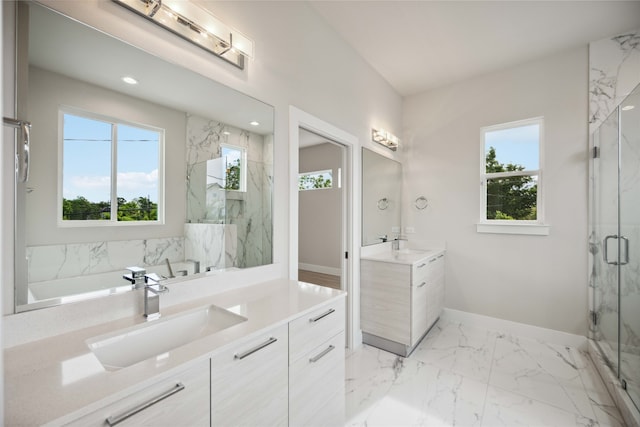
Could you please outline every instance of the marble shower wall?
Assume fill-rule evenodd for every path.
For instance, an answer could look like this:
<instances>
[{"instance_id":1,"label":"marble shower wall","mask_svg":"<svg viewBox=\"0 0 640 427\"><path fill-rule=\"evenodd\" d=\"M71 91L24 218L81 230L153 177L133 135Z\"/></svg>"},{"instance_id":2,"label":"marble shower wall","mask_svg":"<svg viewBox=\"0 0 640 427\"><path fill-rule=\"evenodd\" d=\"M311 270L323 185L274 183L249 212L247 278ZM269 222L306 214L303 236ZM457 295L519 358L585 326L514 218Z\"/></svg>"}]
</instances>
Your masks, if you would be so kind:
<instances>
[{"instance_id":1,"label":"marble shower wall","mask_svg":"<svg viewBox=\"0 0 640 427\"><path fill-rule=\"evenodd\" d=\"M603 145L608 139L617 138L618 118L609 116L640 82L640 29L590 43L589 48L589 131L592 136L589 149L593 149L595 134L603 141L597 141L597 145L606 150ZM616 201L611 198L617 194L617 177L605 177L617 171L617 165L604 165L602 160L590 161L589 281L589 306L599 317L598 328L591 324L590 337L595 339L608 341L613 348L617 347L617 276L615 271L602 260L602 241L606 235L617 234L615 219L608 218L607 211L612 210L617 218ZM627 334L623 342L636 341L631 334ZM628 150L631 146L627 140L627 152L634 153L637 149ZM630 289L633 285L626 286L623 281L623 287ZM601 158L607 153L603 151Z\"/></svg>"},{"instance_id":2,"label":"marble shower wall","mask_svg":"<svg viewBox=\"0 0 640 427\"><path fill-rule=\"evenodd\" d=\"M167 258L172 262L179 262L185 260L184 240L181 236L177 237L137 240L117 241L106 241L86 243L37 246L27 247L28 273L28 282L30 283L74 277L89 274L95 274L113 271L123 271L126 266L148 267L163 264Z\"/></svg>"},{"instance_id":3,"label":"marble shower wall","mask_svg":"<svg viewBox=\"0 0 640 427\"><path fill-rule=\"evenodd\" d=\"M220 256L217 260L219 268L238 267L244 268L271 263L271 244L272 236L271 199L273 175L273 138L249 132L213 120L191 115L187 119L187 159L188 189L187 220L193 224L235 225L232 233L228 227L209 227L207 233L212 238L216 235L224 234L224 248L220 247L219 240L214 251ZM218 172L214 162L206 162L221 157L221 144L227 144L247 149L247 192L225 191L222 187L222 183L211 179L207 182L207 167L211 175L221 175L222 169ZM202 250L189 246L196 241L187 237L187 252L196 254ZM228 240L234 233L237 241L233 246ZM228 252L234 248L236 253ZM207 258L206 262L213 262Z\"/></svg>"},{"instance_id":4,"label":"marble shower wall","mask_svg":"<svg viewBox=\"0 0 640 427\"><path fill-rule=\"evenodd\" d=\"M609 115L640 82L640 29L597 41L589 44L589 131L591 135Z\"/></svg>"}]
</instances>

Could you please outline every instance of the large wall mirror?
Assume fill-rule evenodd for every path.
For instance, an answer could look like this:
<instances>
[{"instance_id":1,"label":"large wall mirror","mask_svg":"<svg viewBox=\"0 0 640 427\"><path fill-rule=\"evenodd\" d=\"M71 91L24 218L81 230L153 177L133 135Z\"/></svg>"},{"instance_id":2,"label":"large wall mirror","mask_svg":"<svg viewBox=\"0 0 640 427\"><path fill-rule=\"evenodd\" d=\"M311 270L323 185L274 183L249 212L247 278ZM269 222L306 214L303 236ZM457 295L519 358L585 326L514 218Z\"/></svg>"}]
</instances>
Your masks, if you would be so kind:
<instances>
[{"instance_id":1,"label":"large wall mirror","mask_svg":"<svg viewBox=\"0 0 640 427\"><path fill-rule=\"evenodd\" d=\"M18 104L26 119L32 122L30 180L16 184L16 312L130 290L132 285L123 278L127 267L136 266L177 282L213 271L253 267L272 263L272 217L274 108L182 67L167 62L35 3L19 4L19 24L19 44L28 35L28 52L19 48L18 60L29 72L20 74Z\"/></svg>"},{"instance_id":2,"label":"large wall mirror","mask_svg":"<svg viewBox=\"0 0 640 427\"><path fill-rule=\"evenodd\" d=\"M363 147L362 152L362 246L372 245L390 240L400 234L402 179L402 165L398 162Z\"/></svg>"}]
</instances>

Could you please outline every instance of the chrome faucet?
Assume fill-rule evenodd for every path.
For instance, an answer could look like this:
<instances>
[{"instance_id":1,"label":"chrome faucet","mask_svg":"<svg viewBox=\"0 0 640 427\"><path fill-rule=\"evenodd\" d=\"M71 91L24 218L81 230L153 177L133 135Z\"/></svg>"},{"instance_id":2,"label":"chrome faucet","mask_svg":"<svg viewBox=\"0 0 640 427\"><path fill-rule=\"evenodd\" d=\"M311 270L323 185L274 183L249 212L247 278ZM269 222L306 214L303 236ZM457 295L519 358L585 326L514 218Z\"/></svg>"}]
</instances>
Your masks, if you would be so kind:
<instances>
[{"instance_id":1,"label":"chrome faucet","mask_svg":"<svg viewBox=\"0 0 640 427\"><path fill-rule=\"evenodd\" d=\"M124 276L122 277L132 283L133 289L137 289L141 288L146 281L145 279L146 269L135 266L125 268L131 273L122 275Z\"/></svg>"},{"instance_id":2,"label":"chrome faucet","mask_svg":"<svg viewBox=\"0 0 640 427\"><path fill-rule=\"evenodd\" d=\"M392 250L396 251L400 249L400 240L407 241L409 240L405 237L401 235L397 235L392 242Z\"/></svg>"},{"instance_id":3,"label":"chrome faucet","mask_svg":"<svg viewBox=\"0 0 640 427\"><path fill-rule=\"evenodd\" d=\"M144 287L144 315L149 321L157 319L161 316L159 308L160 294L169 292L169 288L160 283L160 277L154 273L144 275L145 286Z\"/></svg>"}]
</instances>

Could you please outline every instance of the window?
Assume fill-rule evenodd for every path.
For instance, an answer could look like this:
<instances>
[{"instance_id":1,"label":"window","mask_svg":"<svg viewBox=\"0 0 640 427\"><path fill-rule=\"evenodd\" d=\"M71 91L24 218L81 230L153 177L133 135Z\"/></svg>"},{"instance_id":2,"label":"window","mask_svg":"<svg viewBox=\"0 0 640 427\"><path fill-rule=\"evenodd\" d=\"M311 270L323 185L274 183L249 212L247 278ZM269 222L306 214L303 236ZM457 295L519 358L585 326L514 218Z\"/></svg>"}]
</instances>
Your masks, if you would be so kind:
<instances>
[{"instance_id":1,"label":"window","mask_svg":"<svg viewBox=\"0 0 640 427\"><path fill-rule=\"evenodd\" d=\"M332 175L332 170L322 170L324 171L319 171L304 173L299 174L299 190L303 191L308 190L333 188Z\"/></svg>"},{"instance_id":2,"label":"window","mask_svg":"<svg viewBox=\"0 0 640 427\"><path fill-rule=\"evenodd\" d=\"M225 190L246 192L246 169L247 171L246 149L244 148L226 144L221 144L221 156L223 159L224 168L225 172L224 177L224 186Z\"/></svg>"},{"instance_id":3,"label":"window","mask_svg":"<svg viewBox=\"0 0 640 427\"><path fill-rule=\"evenodd\" d=\"M541 225L543 219L541 181L542 172L541 155L543 144L543 118L537 118L481 128L481 147L482 151L481 172L481 210L478 231L489 232L528 234L546 234L545 230L535 230L528 226ZM526 226L517 230L511 229L489 229L480 226L489 224L507 226Z\"/></svg>"},{"instance_id":4,"label":"window","mask_svg":"<svg viewBox=\"0 0 640 427\"><path fill-rule=\"evenodd\" d=\"M109 225L128 222L161 222L162 202L162 162L164 131L156 128L131 124L94 114L67 109L60 112L62 134L61 151L61 187L60 205L61 225Z\"/></svg>"}]
</instances>

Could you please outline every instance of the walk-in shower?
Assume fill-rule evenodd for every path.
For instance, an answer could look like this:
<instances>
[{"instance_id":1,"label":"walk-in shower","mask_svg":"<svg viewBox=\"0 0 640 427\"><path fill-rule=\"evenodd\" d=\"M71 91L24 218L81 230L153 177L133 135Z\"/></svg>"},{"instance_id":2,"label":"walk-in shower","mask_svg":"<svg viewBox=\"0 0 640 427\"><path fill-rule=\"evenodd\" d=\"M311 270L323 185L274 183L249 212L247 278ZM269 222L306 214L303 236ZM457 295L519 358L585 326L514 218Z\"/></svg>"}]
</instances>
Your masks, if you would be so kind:
<instances>
[{"instance_id":1,"label":"walk-in shower","mask_svg":"<svg viewBox=\"0 0 640 427\"><path fill-rule=\"evenodd\" d=\"M591 335L594 362L603 361L607 366L603 372L612 374L610 384L612 394L618 394L617 403L628 407L628 413L637 415L640 407L640 85L611 113L592 135L591 148L590 221L590 239Z\"/></svg>"}]
</instances>

